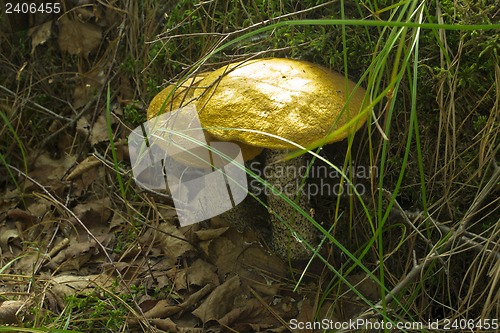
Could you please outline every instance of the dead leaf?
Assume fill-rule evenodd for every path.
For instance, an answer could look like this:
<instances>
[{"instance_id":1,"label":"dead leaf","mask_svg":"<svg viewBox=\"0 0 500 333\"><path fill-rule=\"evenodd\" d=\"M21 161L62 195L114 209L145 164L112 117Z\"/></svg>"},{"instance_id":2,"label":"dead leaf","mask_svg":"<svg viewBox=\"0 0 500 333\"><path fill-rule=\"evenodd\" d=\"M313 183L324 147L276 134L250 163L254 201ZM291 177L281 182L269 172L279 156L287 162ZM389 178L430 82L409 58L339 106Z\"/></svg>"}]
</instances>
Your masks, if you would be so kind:
<instances>
[{"instance_id":1,"label":"dead leaf","mask_svg":"<svg viewBox=\"0 0 500 333\"><path fill-rule=\"evenodd\" d=\"M109 197L106 197L101 199L90 201L83 203L77 205L73 210L74 214L88 227L103 227L103 229L106 234L108 229L107 222L111 217L112 213L111 208L111 201ZM91 230L95 232L95 229Z\"/></svg>"},{"instance_id":2,"label":"dead leaf","mask_svg":"<svg viewBox=\"0 0 500 333\"><path fill-rule=\"evenodd\" d=\"M76 7L75 10L75 14L83 21L87 21L95 17L95 10L97 10L93 7L89 8L85 7Z\"/></svg>"},{"instance_id":3,"label":"dead leaf","mask_svg":"<svg viewBox=\"0 0 500 333\"><path fill-rule=\"evenodd\" d=\"M167 286L169 286L171 285L171 281L170 280L167 276L163 275L156 276L156 280L155 287L156 287L161 290L162 289ZM162 273L160 272L159 272L160 274Z\"/></svg>"},{"instance_id":4,"label":"dead leaf","mask_svg":"<svg viewBox=\"0 0 500 333\"><path fill-rule=\"evenodd\" d=\"M165 318L173 315L182 311L191 309L191 307L208 294L214 289L213 285L208 284L196 292L192 294L182 303L173 305L172 303L166 300L160 300L153 308L148 311L144 313L145 318Z\"/></svg>"},{"instance_id":5,"label":"dead leaf","mask_svg":"<svg viewBox=\"0 0 500 333\"><path fill-rule=\"evenodd\" d=\"M13 190L15 191L9 191L7 188L6 190L0 198L0 221L4 220L6 216L6 212L16 207L17 205L17 200L13 200L13 198L15 199L19 198L18 189Z\"/></svg>"},{"instance_id":6,"label":"dead leaf","mask_svg":"<svg viewBox=\"0 0 500 333\"><path fill-rule=\"evenodd\" d=\"M9 252L10 252L10 249L11 243L20 238L20 235L18 231L14 228L10 229L6 229L4 226L0 227L0 248L2 252L2 253Z\"/></svg>"},{"instance_id":7,"label":"dead leaf","mask_svg":"<svg viewBox=\"0 0 500 333\"><path fill-rule=\"evenodd\" d=\"M39 263L43 261L43 259L40 255L40 250L33 248L29 248L23 251L22 257L14 263L13 267L15 272L21 272L21 274L33 274L34 269L39 265Z\"/></svg>"},{"instance_id":8,"label":"dead leaf","mask_svg":"<svg viewBox=\"0 0 500 333\"><path fill-rule=\"evenodd\" d=\"M52 193L59 195L62 195L64 190L65 185L61 180L66 173L68 169L72 167L76 160L76 157L64 154L61 158L55 159L51 158L48 153L43 153L37 158L29 175L33 179L44 186L50 188ZM32 182L30 179L25 179L23 188L26 193L33 191L40 191L40 187Z\"/></svg>"},{"instance_id":9,"label":"dead leaf","mask_svg":"<svg viewBox=\"0 0 500 333\"><path fill-rule=\"evenodd\" d=\"M33 215L26 211L18 208L10 209L7 213L7 217L11 219L20 220L24 222L31 223L33 223L37 221L37 216Z\"/></svg>"},{"instance_id":10,"label":"dead leaf","mask_svg":"<svg viewBox=\"0 0 500 333\"><path fill-rule=\"evenodd\" d=\"M195 232L195 234L200 241L205 241L213 239L218 237L225 233L229 228L227 227L223 227L221 228L213 229L199 230Z\"/></svg>"},{"instance_id":11,"label":"dead leaf","mask_svg":"<svg viewBox=\"0 0 500 333\"><path fill-rule=\"evenodd\" d=\"M66 176L66 180L71 180L75 179L84 173L88 172L91 169L96 167L100 165L101 163L94 155L88 157L80 163Z\"/></svg>"},{"instance_id":12,"label":"dead leaf","mask_svg":"<svg viewBox=\"0 0 500 333\"><path fill-rule=\"evenodd\" d=\"M306 295L302 301L302 302L297 319L298 322L312 322L314 321L314 317L316 313L316 308L315 303L313 299L307 295ZM312 331L307 329L303 328L305 329L301 329L297 330L297 332L304 333Z\"/></svg>"},{"instance_id":13,"label":"dead leaf","mask_svg":"<svg viewBox=\"0 0 500 333\"><path fill-rule=\"evenodd\" d=\"M230 311L234 308L234 302L237 296L241 295L240 280L238 276L234 276L226 281L221 285L215 288L211 294L207 298L199 307L191 313L203 321L204 324L211 320L218 320L222 318Z\"/></svg>"},{"instance_id":14,"label":"dead leaf","mask_svg":"<svg viewBox=\"0 0 500 333\"><path fill-rule=\"evenodd\" d=\"M238 332L251 331L258 331L281 325L280 323L272 313L268 310L256 299L251 299L243 306L232 310L218 321L221 325L229 327Z\"/></svg>"},{"instance_id":15,"label":"dead leaf","mask_svg":"<svg viewBox=\"0 0 500 333\"><path fill-rule=\"evenodd\" d=\"M59 36L58 41L61 52L67 52L73 55L79 55L88 58L89 54L97 49L101 43L102 37L101 28L93 24L86 22L81 22L78 20L70 19L66 14L59 19Z\"/></svg>"},{"instance_id":16,"label":"dead leaf","mask_svg":"<svg viewBox=\"0 0 500 333\"><path fill-rule=\"evenodd\" d=\"M85 137L89 134L91 127L89 122L85 117L81 117L83 118L78 119L76 129L78 134L83 135L81 136Z\"/></svg>"},{"instance_id":17,"label":"dead leaf","mask_svg":"<svg viewBox=\"0 0 500 333\"><path fill-rule=\"evenodd\" d=\"M168 278L173 284L173 288L176 290L183 290L187 289L186 269L180 269L176 267L166 270L166 274ZM158 280L158 283L160 283L160 280Z\"/></svg>"},{"instance_id":18,"label":"dead leaf","mask_svg":"<svg viewBox=\"0 0 500 333\"><path fill-rule=\"evenodd\" d=\"M115 232L123 228L127 225L128 221L124 215L125 214L120 211L114 211L113 216L109 225L109 231L111 232Z\"/></svg>"},{"instance_id":19,"label":"dead leaf","mask_svg":"<svg viewBox=\"0 0 500 333\"><path fill-rule=\"evenodd\" d=\"M182 327L171 319L169 318L165 318L167 319L152 319L151 318L150 323L158 328L163 331L173 333L198 333L206 332L208 331L204 328L198 328L194 327L196 323L190 323L190 325L186 327Z\"/></svg>"},{"instance_id":20,"label":"dead leaf","mask_svg":"<svg viewBox=\"0 0 500 333\"><path fill-rule=\"evenodd\" d=\"M78 83L74 87L72 94L73 101L72 102L74 108L78 109L92 102L100 89L102 89L104 84L106 80L106 76L105 69L106 63L98 63L91 69L87 72L78 74Z\"/></svg>"},{"instance_id":21,"label":"dead leaf","mask_svg":"<svg viewBox=\"0 0 500 333\"><path fill-rule=\"evenodd\" d=\"M71 244L80 242L81 240L88 239L88 232L83 227L80 222L84 225L101 244L105 246L109 245L114 240L114 234L109 232L109 221L113 213L111 209L111 201L109 197L90 201L79 204L73 208L74 214L78 217L79 221L74 220L72 221L77 232L77 234L71 242Z\"/></svg>"},{"instance_id":22,"label":"dead leaf","mask_svg":"<svg viewBox=\"0 0 500 333\"><path fill-rule=\"evenodd\" d=\"M17 324L18 322L17 314L22 308L25 304L25 302L21 301L5 301L1 303L0 304L0 323L3 324Z\"/></svg>"},{"instance_id":23,"label":"dead leaf","mask_svg":"<svg viewBox=\"0 0 500 333\"><path fill-rule=\"evenodd\" d=\"M86 172L82 174L80 178L73 180L73 184L72 193L74 197L80 197L84 193L89 190L90 187L95 183L102 184L98 182L105 178L105 170L103 166L99 164L99 166L92 168Z\"/></svg>"},{"instance_id":24,"label":"dead leaf","mask_svg":"<svg viewBox=\"0 0 500 333\"><path fill-rule=\"evenodd\" d=\"M216 267L198 258L189 268L179 269L178 267L174 267L166 271L169 281L173 281L173 287L177 290L184 290L188 288L188 286L203 286L207 284L211 284L216 286L219 285L219 279L216 273L217 269ZM158 282L158 287L161 288L160 284L164 286L166 281L161 282L161 278L157 278Z\"/></svg>"},{"instance_id":25,"label":"dead leaf","mask_svg":"<svg viewBox=\"0 0 500 333\"><path fill-rule=\"evenodd\" d=\"M33 27L28 30L28 34L32 39L32 51L31 53L33 54L37 46L40 45L44 44L49 38L51 34L52 28L52 22L51 20L41 24Z\"/></svg>"},{"instance_id":26,"label":"dead leaf","mask_svg":"<svg viewBox=\"0 0 500 333\"><path fill-rule=\"evenodd\" d=\"M169 318L165 318L167 319L153 319L150 321L153 325L162 330L168 332L179 332L179 331L176 324Z\"/></svg>"},{"instance_id":27,"label":"dead leaf","mask_svg":"<svg viewBox=\"0 0 500 333\"><path fill-rule=\"evenodd\" d=\"M244 235L232 227L221 236L209 241L200 242L201 247L208 242L210 244L207 249L210 262L214 264L218 269L218 273L221 278L227 274L237 272L241 265L241 254L251 245L246 242L247 240Z\"/></svg>"},{"instance_id":28,"label":"dead leaf","mask_svg":"<svg viewBox=\"0 0 500 333\"><path fill-rule=\"evenodd\" d=\"M90 140L92 145L95 145L101 142L105 142L109 141L109 133L107 121L106 116L104 112L102 112L98 117L92 128L92 131ZM114 118L112 118L112 124Z\"/></svg>"},{"instance_id":29,"label":"dead leaf","mask_svg":"<svg viewBox=\"0 0 500 333\"><path fill-rule=\"evenodd\" d=\"M35 163L34 168L30 173L31 177L45 185L47 185L47 180L55 180L59 181L66 173L69 168L73 166L76 161L76 156L65 155L64 154L62 158L56 159L51 158L48 153L42 153L37 159Z\"/></svg>"},{"instance_id":30,"label":"dead leaf","mask_svg":"<svg viewBox=\"0 0 500 333\"><path fill-rule=\"evenodd\" d=\"M357 274L349 275L346 279L357 291L369 300L376 301L380 294L380 286L367 275L364 273L359 273ZM350 318L360 313L366 309L366 303L353 291L349 289L346 285L342 285L342 296L337 301L342 308L342 311L346 318Z\"/></svg>"},{"instance_id":31,"label":"dead leaf","mask_svg":"<svg viewBox=\"0 0 500 333\"><path fill-rule=\"evenodd\" d=\"M96 287L108 288L113 282L113 278L103 273L102 274L83 276L69 275L65 274L50 278L51 287L48 289L46 294L50 301L57 304L61 310L65 305L64 299L71 295L84 294L88 294L94 291Z\"/></svg>"},{"instance_id":32,"label":"dead leaf","mask_svg":"<svg viewBox=\"0 0 500 333\"><path fill-rule=\"evenodd\" d=\"M165 254L170 258L175 259L183 255L188 251L193 250L193 246L187 241L183 233L175 226L171 224L167 223L163 223L158 227L161 232L159 235L160 242Z\"/></svg>"},{"instance_id":33,"label":"dead leaf","mask_svg":"<svg viewBox=\"0 0 500 333\"><path fill-rule=\"evenodd\" d=\"M41 200L37 200L31 204L27 207L27 211L32 215L38 217L42 217L46 215L49 208L51 204L50 202L46 200L40 199Z\"/></svg>"},{"instance_id":34,"label":"dead leaf","mask_svg":"<svg viewBox=\"0 0 500 333\"><path fill-rule=\"evenodd\" d=\"M205 260L197 259L187 270L187 280L190 285L202 286L209 283L215 285L219 285L219 279L216 273L217 269L216 267L204 261Z\"/></svg>"},{"instance_id":35,"label":"dead leaf","mask_svg":"<svg viewBox=\"0 0 500 333\"><path fill-rule=\"evenodd\" d=\"M70 270L74 270L78 271L83 265L89 261L92 256L98 253L97 243L93 240L90 241L72 244L67 248L61 251L53 258L49 262L46 266L52 270L64 268L66 271Z\"/></svg>"}]
</instances>

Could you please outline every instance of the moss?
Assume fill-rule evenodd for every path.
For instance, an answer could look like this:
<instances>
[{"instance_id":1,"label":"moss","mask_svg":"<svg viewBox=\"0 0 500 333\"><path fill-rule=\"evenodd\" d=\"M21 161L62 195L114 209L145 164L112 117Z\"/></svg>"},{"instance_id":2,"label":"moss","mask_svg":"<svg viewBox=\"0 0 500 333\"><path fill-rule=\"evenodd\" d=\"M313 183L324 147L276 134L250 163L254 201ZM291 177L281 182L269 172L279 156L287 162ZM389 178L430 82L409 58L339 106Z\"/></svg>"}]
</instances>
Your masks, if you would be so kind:
<instances>
[{"instance_id":1,"label":"moss","mask_svg":"<svg viewBox=\"0 0 500 333\"><path fill-rule=\"evenodd\" d=\"M195 6L190 1L179 1L176 6L171 8L164 29L171 36L188 35L181 38L170 38L165 44L159 43L152 52L158 62L166 64L170 79L174 81L176 76L188 65L197 60L220 40L220 36L208 34L201 35L196 33L221 33L234 32L260 22L276 18L282 15L304 10L318 5L318 1L305 1L298 3L285 3L269 1L253 2L243 8L241 2L209 2ZM242 55L265 51L267 56L285 56L307 60L341 70L343 66L342 40L339 26L286 26L253 37L228 49L227 54ZM366 28L361 26L346 26L347 46L349 61L349 69L359 73L366 68L371 60L371 54L376 36L367 34ZM331 5L289 16L281 20L298 19L328 19L341 17L340 6ZM365 18L369 13L366 9L363 13L360 8L351 5L346 8L346 18ZM221 55L217 55L209 61L227 60L227 56L220 59ZM208 13L213 20L207 20L202 14ZM372 29L375 34L379 29Z\"/></svg>"},{"instance_id":2,"label":"moss","mask_svg":"<svg viewBox=\"0 0 500 333\"><path fill-rule=\"evenodd\" d=\"M141 124L146 121L146 115L143 110L142 110L137 107L138 103L131 103L127 105L123 109L125 121L133 125L137 126Z\"/></svg>"}]
</instances>

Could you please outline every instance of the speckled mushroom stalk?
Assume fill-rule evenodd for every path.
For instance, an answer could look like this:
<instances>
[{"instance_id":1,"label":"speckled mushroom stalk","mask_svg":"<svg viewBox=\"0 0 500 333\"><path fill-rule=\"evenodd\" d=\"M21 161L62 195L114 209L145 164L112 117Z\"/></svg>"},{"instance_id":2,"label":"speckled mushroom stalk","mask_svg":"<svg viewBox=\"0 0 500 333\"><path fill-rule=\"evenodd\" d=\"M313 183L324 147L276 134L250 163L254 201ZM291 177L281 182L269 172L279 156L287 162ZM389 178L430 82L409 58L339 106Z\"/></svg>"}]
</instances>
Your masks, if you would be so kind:
<instances>
[{"instance_id":1,"label":"speckled mushroom stalk","mask_svg":"<svg viewBox=\"0 0 500 333\"><path fill-rule=\"evenodd\" d=\"M268 208L270 206L269 218L272 230L272 247L275 253L282 258L301 259L306 259L310 257L312 253L305 244L306 241L310 246L316 247L318 240L318 232L308 219L287 202L280 195L276 195L269 191L267 197ZM289 150L279 150L269 149L265 151L265 166L266 168L265 179L270 185L279 190L286 196L293 201L307 213L309 213L311 207L308 195L307 193L299 193L300 187L302 180L293 170L301 170L308 165L304 155L290 160L284 160ZM292 229L302 237L304 243L300 241L284 223L280 221L280 218L287 222Z\"/></svg>"},{"instance_id":2,"label":"speckled mushroom stalk","mask_svg":"<svg viewBox=\"0 0 500 333\"><path fill-rule=\"evenodd\" d=\"M276 163L288 149L297 149L291 142L304 146L309 146L325 138L327 143L342 140L361 127L366 119L366 114L361 114L353 125L334 136L330 135L332 128L340 128L361 112L365 92L363 88L356 88L353 82L345 80L344 76L317 65L304 61L279 58L269 58L229 64L212 72L204 74L202 78L189 82L195 84L190 87L181 86L171 97L170 105L175 108L195 103L200 121L205 129L207 141L230 141L240 145L244 159L248 160L258 155L264 148L268 149L266 161L266 181L278 188L286 188L285 194L294 201L301 180L275 172L280 169L293 168L300 170L304 165L304 158ZM313 246L317 244L316 229L310 222L280 197L270 194L267 199L270 210L283 218L302 238ZM272 213L270 219L273 231L272 246L277 254L284 258L303 259L309 256L310 252L290 234L290 230ZM148 119L157 115L166 97L171 96L172 87L167 87L165 91L156 96L148 110ZM301 195L298 205L308 213L310 207L307 195ZM346 97L354 91L353 96L345 109Z\"/></svg>"}]
</instances>

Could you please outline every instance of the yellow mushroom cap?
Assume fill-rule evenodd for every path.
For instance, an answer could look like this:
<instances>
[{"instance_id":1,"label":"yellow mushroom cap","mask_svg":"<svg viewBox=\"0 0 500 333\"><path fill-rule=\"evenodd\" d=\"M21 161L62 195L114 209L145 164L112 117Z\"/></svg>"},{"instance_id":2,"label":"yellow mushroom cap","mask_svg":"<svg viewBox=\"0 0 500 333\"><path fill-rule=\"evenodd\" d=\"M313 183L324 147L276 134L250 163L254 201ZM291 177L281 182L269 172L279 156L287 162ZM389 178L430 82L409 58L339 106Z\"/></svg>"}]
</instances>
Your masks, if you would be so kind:
<instances>
[{"instance_id":1,"label":"yellow mushroom cap","mask_svg":"<svg viewBox=\"0 0 500 333\"><path fill-rule=\"evenodd\" d=\"M201 73L194 77L188 79L176 87L176 85L169 85L157 94L152 100L147 110L147 120L151 119L165 112L169 112L188 105L191 104L196 104L196 98L207 89L197 87L199 83L208 73ZM261 153L264 148L248 145L242 142L237 142L242 151L243 159L246 161L252 159ZM207 142L220 141L220 140L213 138L209 133L205 132L205 137ZM187 164L201 166L192 161L185 161ZM231 140L222 140L226 142Z\"/></svg>"},{"instance_id":2,"label":"yellow mushroom cap","mask_svg":"<svg viewBox=\"0 0 500 333\"><path fill-rule=\"evenodd\" d=\"M241 148L245 161L257 156L264 148L279 149L292 149L296 147L285 140L305 146L311 145L327 137L326 143L342 140L362 126L368 116L363 113L355 123L341 132L331 135L332 129L339 129L360 113L366 90L360 87L355 88L355 83L347 80L341 75L325 68L305 61L281 58L268 58L235 63L220 68L212 72L199 74L177 86L170 85L153 98L147 111L148 120L166 111L171 111L190 104L196 104L201 124L205 129L206 141L227 141L237 143ZM354 91L345 109L346 98Z\"/></svg>"},{"instance_id":3,"label":"yellow mushroom cap","mask_svg":"<svg viewBox=\"0 0 500 333\"><path fill-rule=\"evenodd\" d=\"M199 93L197 107L201 124L217 140L240 142L252 146L275 149L288 149L296 147L278 138L259 133L239 130L244 129L259 131L281 137L304 146L308 146L327 136L334 129L338 129L344 125L361 111L365 90L359 87L355 89L355 83L347 80L347 90L344 76L330 71L323 67L304 61L280 58L267 58L231 64L208 74L197 83ZM341 140L347 137L350 132L354 132L361 127L366 119L366 115L362 115L355 124L337 135L328 137L327 143ZM345 110L346 99L353 90L354 94Z\"/></svg>"},{"instance_id":4,"label":"yellow mushroom cap","mask_svg":"<svg viewBox=\"0 0 500 333\"><path fill-rule=\"evenodd\" d=\"M162 113L171 111L190 104L195 101L194 97L198 83L207 75L207 73L203 73L191 78L189 78L176 87L176 85L169 85L157 94L152 100L147 110L147 120L151 119Z\"/></svg>"}]
</instances>

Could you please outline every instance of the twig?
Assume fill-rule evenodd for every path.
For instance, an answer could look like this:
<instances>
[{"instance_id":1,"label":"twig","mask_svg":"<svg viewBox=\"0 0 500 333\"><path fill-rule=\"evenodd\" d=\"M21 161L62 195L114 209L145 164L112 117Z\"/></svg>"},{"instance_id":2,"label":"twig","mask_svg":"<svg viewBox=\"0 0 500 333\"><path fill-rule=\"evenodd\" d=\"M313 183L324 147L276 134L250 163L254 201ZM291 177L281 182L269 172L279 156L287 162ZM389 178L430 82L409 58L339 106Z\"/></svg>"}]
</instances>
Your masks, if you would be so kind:
<instances>
[{"instance_id":1,"label":"twig","mask_svg":"<svg viewBox=\"0 0 500 333\"><path fill-rule=\"evenodd\" d=\"M484 242L488 242L488 239L481 236L468 231L463 231L461 235L457 239L463 243L471 246L471 248L479 252L483 252L482 251L493 254L497 260L500 260L500 253L496 250L489 248L481 242L474 241L475 238L480 239ZM428 216L427 218L442 231L445 233L458 232L440 222L433 219L432 217ZM421 213L413 213L405 212L410 216L415 216L415 218L419 218L423 220L424 219L421 215Z\"/></svg>"},{"instance_id":2,"label":"twig","mask_svg":"<svg viewBox=\"0 0 500 333\"><path fill-rule=\"evenodd\" d=\"M52 200L65 210L70 216L74 218L87 233L96 243L101 249L108 260L111 264L120 280L124 281L123 277L117 266L115 265L113 260L110 256L106 248L87 227L79 218L73 211L64 205L41 184L21 170L12 165L8 164L8 167L16 171L21 175L32 182L42 190ZM133 297L132 299L136 307L141 314L144 315L136 300ZM126 283L125 287L129 293L133 294ZM143 323L148 326L147 320L143 320Z\"/></svg>"},{"instance_id":3,"label":"twig","mask_svg":"<svg viewBox=\"0 0 500 333\"><path fill-rule=\"evenodd\" d=\"M472 217L481 204L500 179L500 167L493 161L494 170L493 174L481 191L480 191L470 208L465 215L464 219L460 222L458 227L455 232L450 228L428 216L427 216L439 229L448 232L453 232L453 234L440 248L440 250L447 250L457 239L462 242L471 245L473 249L494 254L496 259L500 261L500 252L488 248L484 245L475 241L464 235L466 233L474 235L474 238L481 238L480 236L470 233L465 230ZM420 264L415 264L408 273L385 297L375 304L376 309L382 308L382 305L388 303L400 292L423 272L433 260L442 257L433 249ZM409 216L414 216L414 214L404 211L396 200L394 200L394 206L398 213L402 215L406 223L410 223L414 229L416 229L409 219ZM379 315L371 307L357 316L354 320L361 320ZM386 194L393 194L389 191L383 189ZM420 212L416 217L424 218ZM348 332L348 330L344 329L339 332Z\"/></svg>"},{"instance_id":4,"label":"twig","mask_svg":"<svg viewBox=\"0 0 500 333\"><path fill-rule=\"evenodd\" d=\"M68 122L71 122L72 120L71 118L67 118L60 115L35 102L29 99L26 99L26 101L44 112L54 117L54 118ZM6 92L12 96L15 97L20 98L19 95L14 92L6 87L2 85L0 85L0 89Z\"/></svg>"},{"instance_id":5,"label":"twig","mask_svg":"<svg viewBox=\"0 0 500 333\"><path fill-rule=\"evenodd\" d=\"M70 121L65 124L60 128L53 133L51 134L43 140L41 146L43 146L49 141L60 133L67 128L72 126L82 117L85 112L89 110L91 105L94 103L97 98L98 97L94 96L89 101L80 111L80 112L70 119ZM68 103L72 109L73 109L72 105Z\"/></svg>"},{"instance_id":6,"label":"twig","mask_svg":"<svg viewBox=\"0 0 500 333\"><path fill-rule=\"evenodd\" d=\"M394 205L393 209L402 217L404 222L420 236L423 241L427 243L428 246L431 250L435 248L435 246L432 242L432 241L425 237L422 233L412 222L409 217L409 213L402 209L402 208L399 203L395 198L394 201ZM389 191L385 189L382 189L383 193L390 199L392 196L392 192ZM439 256L439 259L443 265L445 265L444 261Z\"/></svg>"}]
</instances>

